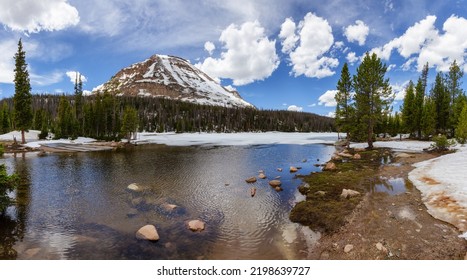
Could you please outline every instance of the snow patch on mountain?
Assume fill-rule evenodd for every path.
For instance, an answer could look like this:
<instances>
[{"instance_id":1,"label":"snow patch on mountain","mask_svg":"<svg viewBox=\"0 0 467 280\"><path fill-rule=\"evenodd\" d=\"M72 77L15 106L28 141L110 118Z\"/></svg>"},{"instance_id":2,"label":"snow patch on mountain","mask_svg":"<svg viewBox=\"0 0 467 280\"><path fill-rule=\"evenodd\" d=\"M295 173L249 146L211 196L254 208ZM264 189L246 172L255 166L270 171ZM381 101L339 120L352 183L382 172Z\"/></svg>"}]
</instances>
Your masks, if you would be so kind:
<instances>
[{"instance_id":1,"label":"snow patch on mountain","mask_svg":"<svg viewBox=\"0 0 467 280\"><path fill-rule=\"evenodd\" d=\"M155 55L142 62L136 63L119 71L111 80L99 87L95 88L93 92L102 92L106 91L118 95L139 95L171 98L194 103L209 105L232 107L254 107L253 105L243 100L237 91L231 87L224 87L206 74L191 64L186 60L178 57L165 55Z\"/></svg>"}]
</instances>

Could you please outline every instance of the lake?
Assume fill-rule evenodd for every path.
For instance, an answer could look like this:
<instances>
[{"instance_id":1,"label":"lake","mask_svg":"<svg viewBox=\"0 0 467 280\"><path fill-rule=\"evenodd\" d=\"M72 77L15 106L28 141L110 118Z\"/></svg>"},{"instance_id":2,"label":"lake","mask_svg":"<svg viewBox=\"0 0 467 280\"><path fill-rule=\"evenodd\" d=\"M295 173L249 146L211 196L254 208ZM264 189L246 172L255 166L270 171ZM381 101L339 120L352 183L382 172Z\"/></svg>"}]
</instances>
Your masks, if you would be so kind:
<instances>
[{"instance_id":1,"label":"lake","mask_svg":"<svg viewBox=\"0 0 467 280\"><path fill-rule=\"evenodd\" d=\"M174 147L150 144L113 152L51 154L41 157L34 153L1 159L7 165L10 172L16 171L23 179L22 186L12 195L18 197L18 205L9 207L5 215L0 217L0 243L3 248L2 258L33 259L281 259L306 259L310 248L319 238L319 234L289 220L289 212L296 202L304 199L296 188L303 182L295 176L321 170L314 165L328 161L335 148L329 145L316 144L306 145L278 144L239 146L212 146ZM155 243L135 239L135 231L147 224L155 224L161 239ZM186 222L193 219L200 219L206 222L206 229L201 232L192 232L187 229ZM268 181L279 176L282 182L283 192L277 192L268 185ZM252 184L245 183L246 178L257 175L263 169L268 178ZM137 195L126 189L132 182L144 187L145 191ZM297 173L289 173L289 166L302 167ZM250 187L256 187L257 191L253 198L250 194ZM174 211L165 208L167 204L177 205Z\"/></svg>"}]
</instances>

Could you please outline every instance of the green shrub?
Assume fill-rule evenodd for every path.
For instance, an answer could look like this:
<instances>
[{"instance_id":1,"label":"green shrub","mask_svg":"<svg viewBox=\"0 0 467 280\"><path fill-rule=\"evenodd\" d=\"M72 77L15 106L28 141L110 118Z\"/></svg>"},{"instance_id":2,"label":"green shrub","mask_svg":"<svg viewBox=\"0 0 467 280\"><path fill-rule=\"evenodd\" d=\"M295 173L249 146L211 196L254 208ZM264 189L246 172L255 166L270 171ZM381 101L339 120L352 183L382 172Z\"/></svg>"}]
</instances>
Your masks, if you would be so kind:
<instances>
[{"instance_id":1,"label":"green shrub","mask_svg":"<svg viewBox=\"0 0 467 280\"><path fill-rule=\"evenodd\" d=\"M452 140L448 140L446 136L441 134L437 136L435 136L431 139L435 142L431 145L431 149L437 151L445 151L449 149L449 147L455 145L455 142Z\"/></svg>"},{"instance_id":2,"label":"green shrub","mask_svg":"<svg viewBox=\"0 0 467 280\"><path fill-rule=\"evenodd\" d=\"M5 164L1 164L0 167L0 213L2 213L11 203L12 202L9 196L8 197L8 192L10 192L16 188L18 184L18 178L16 174L10 175L8 175Z\"/></svg>"}]
</instances>

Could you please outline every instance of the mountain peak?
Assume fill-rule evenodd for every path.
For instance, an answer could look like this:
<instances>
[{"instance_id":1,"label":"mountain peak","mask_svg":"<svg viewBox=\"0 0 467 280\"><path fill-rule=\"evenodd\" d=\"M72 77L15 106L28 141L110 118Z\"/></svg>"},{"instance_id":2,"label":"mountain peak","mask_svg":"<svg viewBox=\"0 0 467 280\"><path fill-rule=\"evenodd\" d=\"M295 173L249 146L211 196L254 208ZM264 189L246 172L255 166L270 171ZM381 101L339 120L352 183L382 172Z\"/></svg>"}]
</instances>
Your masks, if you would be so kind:
<instances>
[{"instance_id":1,"label":"mountain peak","mask_svg":"<svg viewBox=\"0 0 467 280\"><path fill-rule=\"evenodd\" d=\"M94 90L100 92L107 91L113 94L120 95L136 95L160 97L175 99L199 104L232 107L254 107L253 105L243 100L237 91L228 89L191 64L188 60L174 56L156 54L145 60L131 65L121 70L107 82Z\"/></svg>"}]
</instances>

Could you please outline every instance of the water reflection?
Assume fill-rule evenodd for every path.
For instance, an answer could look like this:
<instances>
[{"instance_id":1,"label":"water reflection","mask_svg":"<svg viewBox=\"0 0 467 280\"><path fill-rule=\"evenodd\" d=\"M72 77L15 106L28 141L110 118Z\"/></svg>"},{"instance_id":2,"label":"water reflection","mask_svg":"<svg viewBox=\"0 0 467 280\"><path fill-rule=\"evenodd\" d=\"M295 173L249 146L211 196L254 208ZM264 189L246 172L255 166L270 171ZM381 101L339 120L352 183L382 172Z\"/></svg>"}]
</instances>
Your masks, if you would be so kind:
<instances>
[{"instance_id":1,"label":"water reflection","mask_svg":"<svg viewBox=\"0 0 467 280\"><path fill-rule=\"evenodd\" d=\"M317 238L315 234L302 226L291 223L287 217L298 196L297 186L302 182L288 171L290 165L303 167L298 173L306 174L320 169L313 164L326 161L334 151L334 147L321 145L274 145L219 147L172 147L148 145L121 152L103 152L80 154L49 155L45 157L29 157L25 159L10 159L10 164L28 180L27 187L18 191L19 202L13 221L17 220L16 232L12 230L17 242L11 247L18 252L16 257L22 259L257 259L298 259L307 257L307 249ZM137 229L148 223L156 225L161 239L155 243L142 242L133 236ZM194 233L186 229L186 222L191 219L201 219L207 222L206 230L200 233ZM268 180L280 176L284 191L278 193L268 185ZM268 178L252 184L245 183L245 178L258 175L258 170L264 170ZM131 182L144 186L144 192L136 194L125 189ZM248 190L253 186L257 188L256 196L252 198ZM175 211L170 210L166 205L176 205ZM8 240L1 240L2 244L7 244ZM284 168L282 173L276 168Z\"/></svg>"}]
</instances>

